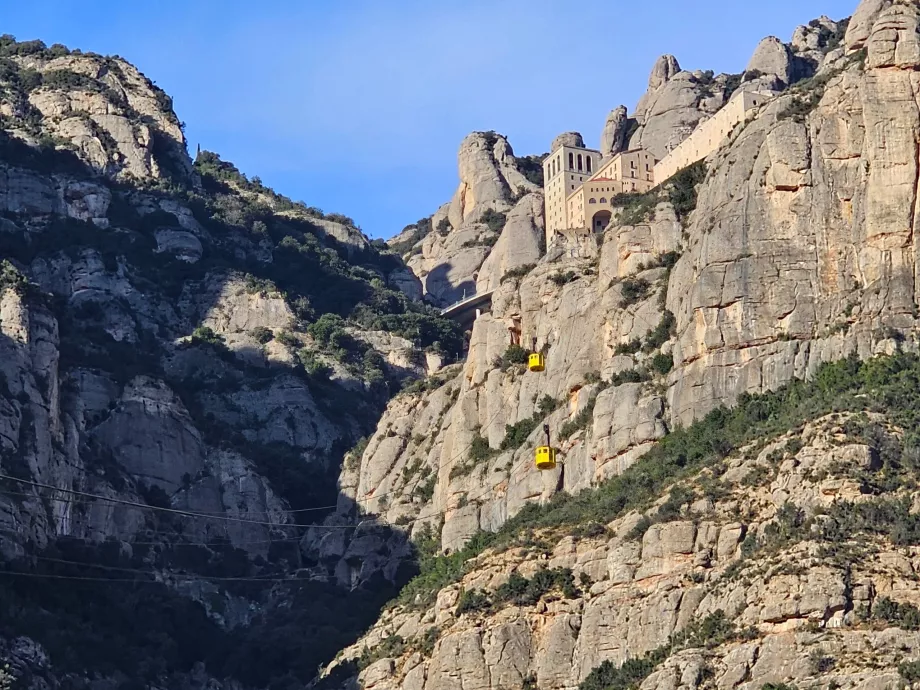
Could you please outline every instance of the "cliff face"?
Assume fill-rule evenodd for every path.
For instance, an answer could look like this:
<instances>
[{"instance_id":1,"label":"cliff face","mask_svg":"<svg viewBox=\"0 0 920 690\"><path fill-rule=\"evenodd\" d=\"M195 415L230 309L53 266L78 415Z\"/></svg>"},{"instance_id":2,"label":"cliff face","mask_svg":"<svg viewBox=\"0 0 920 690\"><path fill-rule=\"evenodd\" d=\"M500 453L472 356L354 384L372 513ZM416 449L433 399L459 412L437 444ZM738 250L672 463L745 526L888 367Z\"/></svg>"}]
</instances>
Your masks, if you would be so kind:
<instances>
[{"instance_id":1,"label":"cliff face","mask_svg":"<svg viewBox=\"0 0 920 690\"><path fill-rule=\"evenodd\" d=\"M491 312L475 322L467 361L435 392L401 398L392 404L361 460L362 470L342 476L347 493L374 506L375 491L388 494L381 511L393 520L424 512L444 513L444 546L458 543L478 529L493 529L528 502L591 485L627 467L669 428L688 423L743 394L770 390L854 351L862 356L891 351L897 343L913 342L916 309L915 246L912 239L917 163L911 142L920 124L911 100L910 23L915 7L899 4L878 15L867 38L849 40L816 76L775 97L706 162L708 172L694 179L689 170L663 192L636 199L603 236L571 239L549 249L533 269L506 273L493 298ZM545 420L566 452L566 474L537 473L528 461ZM538 376L505 359L515 331L521 344L547 350L548 370ZM429 507L421 502L414 482L397 481L407 467L422 468L420 476L437 476ZM435 408L435 437L423 445L410 442L422 427ZM471 461L470 446L487 449ZM562 435L566 422L583 427Z\"/></svg>"},{"instance_id":2,"label":"cliff face","mask_svg":"<svg viewBox=\"0 0 920 690\"><path fill-rule=\"evenodd\" d=\"M414 689L484 687L595 688L616 687L613 670L628 661L646 660L626 677L645 690L681 687L758 688L769 682L815 687L831 681L848 688L897 687L901 680L898 665L920 654L920 638L888 627L904 621L892 613L892 599L914 612L920 596L912 579L917 553L877 534L864 537L846 532L848 509L856 513L882 501L865 496L865 482L884 473L870 446L851 436L853 417L833 415L816 420L793 434L755 444L672 487L648 508L628 513L606 524L571 524L526 531L468 562L466 573L434 595L419 593L386 612L361 643L341 653L340 673L356 660L362 687ZM886 418L876 415L872 422L886 428Z\"/></svg>"},{"instance_id":3,"label":"cliff face","mask_svg":"<svg viewBox=\"0 0 920 690\"><path fill-rule=\"evenodd\" d=\"M552 246L533 268L507 274L493 297L492 312L476 320L466 364L447 371L433 389L403 396L390 405L361 459L342 478L343 491L381 515L462 560L482 550L463 545L513 524L518 545L527 546L527 521L555 508L561 491L572 493L653 468L635 465L663 436L747 395L774 390L795 378L812 377L824 362L916 349L917 287L915 216L920 119L915 75L920 59L917 2L863 3L849 24L820 19L796 31L791 49L770 39L757 48L748 77L777 94L699 168L686 171L660 191L630 200L604 235ZM794 505L814 517L830 499L854 501L867 491L847 482L848 470L876 465L862 445L840 448L817 430L841 420L822 420L791 440L798 449L773 469L772 479L732 493L725 514L719 501L681 503L679 521L630 537L639 515L618 517L606 526L617 536L571 541L552 529L534 534L544 558L489 552L461 568L458 579L429 602L392 610L344 659L364 653L359 677L366 687L576 687L597 665L658 650L690 623L721 610L739 625L757 628L748 641L736 636L703 652L671 645L672 659L657 658L642 687L758 686L791 680L808 685L829 674L816 656L854 659L833 678L851 688L896 685L898 665L919 653L913 638L880 631L852 612L899 591L912 602L912 585L882 564L914 556L883 540L850 564L837 562L812 544L781 544L768 562L745 561L737 584L744 537ZM577 595L494 609L509 591L497 589L515 569L530 577L539 564L585 572L590 583ZM546 422L565 466L540 474L532 465ZM664 60L640 110L653 111L652 102L681 77L676 61ZM547 372L525 373L511 333L547 352ZM459 593L480 588L492 593L474 616ZM631 140L651 148L654 116L647 117ZM731 471L766 458L760 448L729 460ZM815 461L825 485L800 477ZM860 646L873 649L871 662L852 651ZM828 636L822 630L852 625L856 628Z\"/></svg>"},{"instance_id":4,"label":"cliff face","mask_svg":"<svg viewBox=\"0 0 920 690\"><path fill-rule=\"evenodd\" d=\"M6 587L0 601L0 655L26 687L87 687L93 677L114 687L128 680L196 688L221 680L234 686L263 687L281 677L301 683L371 621L392 583L352 592L335 588L336 568L309 558L298 541L340 501L335 481L346 450L375 427L389 393L460 347L458 330L400 292L413 293L412 275L397 256L375 249L349 218L296 205L206 151L193 165L169 98L126 61L0 38L0 543ZM348 560L355 573L381 555L352 548ZM400 533L377 531L400 554L407 548ZM272 649L274 663L259 663L266 645Z\"/></svg>"}]
</instances>

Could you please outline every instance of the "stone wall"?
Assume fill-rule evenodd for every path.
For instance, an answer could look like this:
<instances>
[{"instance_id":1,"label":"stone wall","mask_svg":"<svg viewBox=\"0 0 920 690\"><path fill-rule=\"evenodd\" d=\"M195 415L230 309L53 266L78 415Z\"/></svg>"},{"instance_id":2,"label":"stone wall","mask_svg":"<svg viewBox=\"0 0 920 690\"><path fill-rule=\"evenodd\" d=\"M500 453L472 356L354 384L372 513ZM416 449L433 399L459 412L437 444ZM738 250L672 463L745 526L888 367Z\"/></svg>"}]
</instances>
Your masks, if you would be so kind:
<instances>
[{"instance_id":1,"label":"stone wall","mask_svg":"<svg viewBox=\"0 0 920 690\"><path fill-rule=\"evenodd\" d=\"M759 107L770 97L766 94L745 91L741 91L711 118L698 126L691 135L675 148L656 165L654 171L654 178L657 184L663 183L679 171L691 164L705 158L718 149L724 140L738 123L742 122L753 108Z\"/></svg>"}]
</instances>

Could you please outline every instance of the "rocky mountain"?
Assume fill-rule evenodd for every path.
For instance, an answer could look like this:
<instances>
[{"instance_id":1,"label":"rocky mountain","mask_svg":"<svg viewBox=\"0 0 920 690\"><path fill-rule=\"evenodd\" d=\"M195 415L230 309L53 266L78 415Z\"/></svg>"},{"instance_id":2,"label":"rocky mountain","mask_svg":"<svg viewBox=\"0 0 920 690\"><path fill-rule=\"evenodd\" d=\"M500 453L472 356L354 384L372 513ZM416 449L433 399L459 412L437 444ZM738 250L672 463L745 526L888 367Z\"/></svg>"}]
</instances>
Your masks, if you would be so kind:
<instances>
[{"instance_id":1,"label":"rocky mountain","mask_svg":"<svg viewBox=\"0 0 920 690\"><path fill-rule=\"evenodd\" d=\"M293 203L208 151L191 158L167 96L123 60L0 38L0 253L0 382L0 658L1 680L30 688L336 688L498 690L897 688L920 681L917 505L918 307L915 217L919 129L920 4L914 0L863 0L850 20L817 19L795 30L791 43L764 38L740 76L685 71L671 55L658 60L637 108L616 107L603 125L601 147L608 153L639 145L663 156L744 86L773 96L713 154L646 194L620 195L613 222L602 235L563 236L544 247L541 156L515 156L507 139L495 132L474 132L460 144L458 189L450 201L385 244L368 240L348 217ZM432 310L475 292L493 291L491 307L466 336ZM536 472L532 459L547 424L562 463L552 472ZM545 373L525 370L532 341L547 356ZM582 135L567 131L556 140L583 147Z\"/></svg>"},{"instance_id":2,"label":"rocky mountain","mask_svg":"<svg viewBox=\"0 0 920 690\"><path fill-rule=\"evenodd\" d=\"M544 251L542 172L542 156L516 157L506 138L493 132L476 132L463 139L458 156L460 183L451 201L445 204L432 216L406 228L388 243L394 250L402 253L409 267L422 282L424 294L429 301L444 306L477 292L494 289L505 272L535 262Z\"/></svg>"},{"instance_id":3,"label":"rocky mountain","mask_svg":"<svg viewBox=\"0 0 920 690\"><path fill-rule=\"evenodd\" d=\"M914 230L920 125L914 80L920 61L920 2L865 0L849 20L818 19L796 30L791 46L770 38L759 44L745 74L737 78L683 72L673 57L660 60L636 114L630 144L654 148L682 138L742 83L774 96L714 154L648 194L622 196L616 221L600 237L560 240L535 262L503 273L487 313L474 324L467 359L392 400L369 444L339 479L345 494L414 535L422 571L361 641L343 652L325 672L326 686L340 688L624 688L897 687L920 680L915 569L914 397L917 384L917 253ZM564 462L555 471L539 473L532 465L546 423ZM526 372L524 357L533 337L548 359L546 373ZM605 125L605 148L622 146L623 110Z\"/></svg>"},{"instance_id":4,"label":"rocky mountain","mask_svg":"<svg viewBox=\"0 0 920 690\"><path fill-rule=\"evenodd\" d=\"M299 542L342 500L336 484L344 452L373 430L391 394L461 352L458 328L418 301L418 282L398 256L371 243L348 217L293 203L207 151L192 161L169 97L124 60L4 37L0 39L0 548L4 586L0 598L0 655L23 688L210 687L219 680L230 687L303 686L333 654L372 622L392 583L348 591L337 588L335 568L312 559ZM351 551L350 568L380 557L369 544L369 552ZM382 530L394 549L407 549L401 534ZM409 572L392 572L392 581L405 580Z\"/></svg>"}]
</instances>

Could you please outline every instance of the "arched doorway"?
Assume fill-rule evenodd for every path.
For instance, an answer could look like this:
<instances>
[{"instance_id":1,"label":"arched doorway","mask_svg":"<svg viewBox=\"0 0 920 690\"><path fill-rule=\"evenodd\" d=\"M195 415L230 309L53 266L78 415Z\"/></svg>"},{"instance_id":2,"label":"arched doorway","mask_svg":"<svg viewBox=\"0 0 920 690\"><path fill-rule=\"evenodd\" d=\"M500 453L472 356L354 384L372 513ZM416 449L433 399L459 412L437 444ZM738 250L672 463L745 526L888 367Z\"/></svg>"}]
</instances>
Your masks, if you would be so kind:
<instances>
[{"instance_id":1,"label":"arched doorway","mask_svg":"<svg viewBox=\"0 0 920 690\"><path fill-rule=\"evenodd\" d=\"M612 216L611 212L607 210L601 210L594 214L591 223L591 231L597 233L604 232L609 224Z\"/></svg>"}]
</instances>

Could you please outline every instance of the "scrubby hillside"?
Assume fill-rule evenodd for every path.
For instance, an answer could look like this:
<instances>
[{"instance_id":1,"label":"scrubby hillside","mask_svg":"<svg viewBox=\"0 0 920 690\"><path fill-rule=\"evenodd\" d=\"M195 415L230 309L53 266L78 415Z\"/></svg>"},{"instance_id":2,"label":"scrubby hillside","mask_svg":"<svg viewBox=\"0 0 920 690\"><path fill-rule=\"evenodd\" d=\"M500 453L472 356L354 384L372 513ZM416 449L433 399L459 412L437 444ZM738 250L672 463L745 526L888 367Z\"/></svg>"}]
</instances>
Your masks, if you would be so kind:
<instances>
[{"instance_id":1,"label":"scrubby hillside","mask_svg":"<svg viewBox=\"0 0 920 690\"><path fill-rule=\"evenodd\" d=\"M391 394L461 352L458 328L416 300L419 285L398 256L373 246L348 217L294 204L208 151L191 161L170 98L126 61L4 37L0 39L0 530L0 655L23 687L142 687L199 687L222 680L248 688L302 683L373 621L392 586L409 575L394 568L386 581L375 567L363 575L364 562L409 549L401 534L385 529L348 555L350 592L335 585L340 574L299 548L304 533L343 501L335 482L346 450L372 431Z\"/></svg>"},{"instance_id":2,"label":"scrubby hillside","mask_svg":"<svg viewBox=\"0 0 920 690\"><path fill-rule=\"evenodd\" d=\"M772 394L745 397L732 412L721 408L686 429L672 433L632 467L601 487L525 509L495 533L482 533L451 557L436 557L437 543L425 543L424 573L411 583L361 643L343 652L327 677L327 687L345 687L348 676L359 675L363 688L575 688L579 690L768 687L894 688L917 679L920 645L917 633L920 598L914 575L917 564L917 398L920 387L920 360L913 354L859 362L855 357L820 369L810 383L796 382Z\"/></svg>"}]
</instances>

